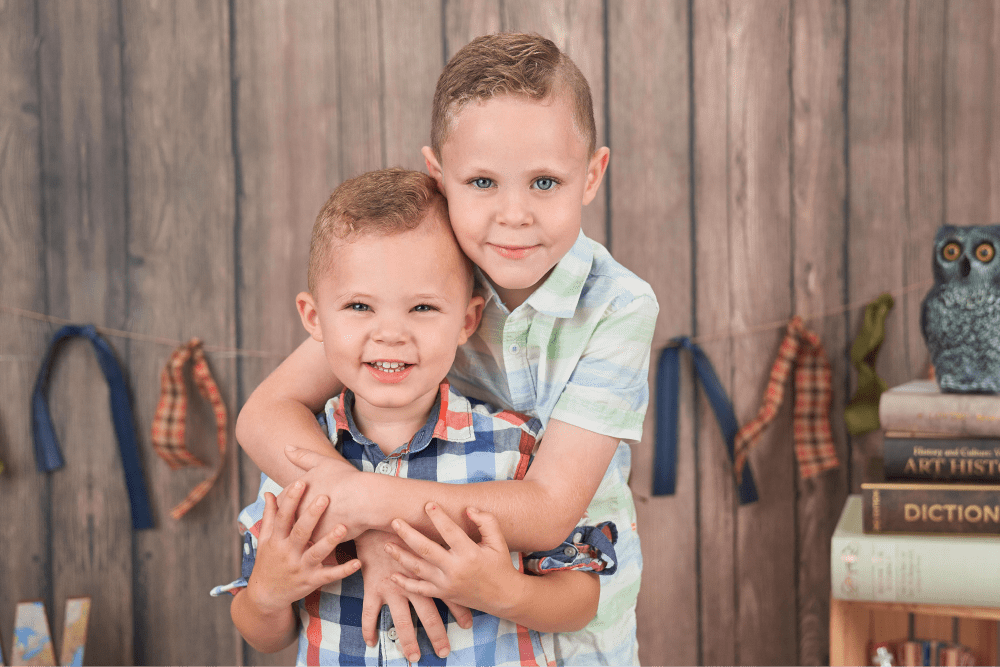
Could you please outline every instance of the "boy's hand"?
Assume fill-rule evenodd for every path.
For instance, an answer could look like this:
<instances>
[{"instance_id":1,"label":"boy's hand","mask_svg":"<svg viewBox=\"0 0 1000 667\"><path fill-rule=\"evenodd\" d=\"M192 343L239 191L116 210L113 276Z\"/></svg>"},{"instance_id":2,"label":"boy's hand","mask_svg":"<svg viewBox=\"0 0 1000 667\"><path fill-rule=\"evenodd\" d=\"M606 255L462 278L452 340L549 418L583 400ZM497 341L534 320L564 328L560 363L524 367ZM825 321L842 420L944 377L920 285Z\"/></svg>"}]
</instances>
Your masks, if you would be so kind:
<instances>
[{"instance_id":1,"label":"boy's hand","mask_svg":"<svg viewBox=\"0 0 1000 667\"><path fill-rule=\"evenodd\" d=\"M366 530L367 526L360 524L357 519L364 505L366 488L364 484L354 483L363 473L342 459L322 455L311 450L287 446L284 452L289 461L305 472L299 480L306 485L306 490L304 506L308 506L323 493L329 500L328 508L317 523L313 535L318 540L340 525L345 527L346 531L340 539L344 541L354 539ZM279 508L284 506L284 496L289 492L287 487L278 498Z\"/></svg>"},{"instance_id":2,"label":"boy's hand","mask_svg":"<svg viewBox=\"0 0 1000 667\"><path fill-rule=\"evenodd\" d=\"M371 646L377 641L377 625L382 606L388 604L402 652L412 662L419 660L420 652L410 612L410 604L414 608L438 656L444 658L450 653L450 645L444 624L433 601L427 596L406 592L390 579L401 572L399 566L387 553L386 546L392 543L397 550L405 549L396 537L380 531L368 531L355 539L358 553L364 564L363 570L364 588L362 619L362 630L365 641ZM472 619L471 613L466 607L446 602L453 615L462 628L471 627Z\"/></svg>"},{"instance_id":3,"label":"boy's hand","mask_svg":"<svg viewBox=\"0 0 1000 667\"><path fill-rule=\"evenodd\" d=\"M309 538L329 502L325 496L319 497L308 506L296 521L295 516L306 485L299 481L287 489L287 497L279 510L274 494L265 493L265 508L258 543L256 562L245 592L261 612L269 613L278 611L305 597L322 586L342 579L357 571L362 563L356 559L337 566L326 566L322 563L334 550L346 533L344 526L338 526L313 545L308 545Z\"/></svg>"},{"instance_id":4,"label":"boy's hand","mask_svg":"<svg viewBox=\"0 0 1000 667\"><path fill-rule=\"evenodd\" d=\"M391 579L409 592L454 602L504 618L504 612L510 601L520 597L516 590L521 582L518 571L513 566L508 548L496 518L491 514L471 508L466 510L469 517L478 527L483 540L477 544L435 503L428 503L424 509L450 549L445 548L428 538L401 519L394 520L392 526L414 553L408 552L390 543L385 549L412 574L412 578L397 574Z\"/></svg>"}]
</instances>

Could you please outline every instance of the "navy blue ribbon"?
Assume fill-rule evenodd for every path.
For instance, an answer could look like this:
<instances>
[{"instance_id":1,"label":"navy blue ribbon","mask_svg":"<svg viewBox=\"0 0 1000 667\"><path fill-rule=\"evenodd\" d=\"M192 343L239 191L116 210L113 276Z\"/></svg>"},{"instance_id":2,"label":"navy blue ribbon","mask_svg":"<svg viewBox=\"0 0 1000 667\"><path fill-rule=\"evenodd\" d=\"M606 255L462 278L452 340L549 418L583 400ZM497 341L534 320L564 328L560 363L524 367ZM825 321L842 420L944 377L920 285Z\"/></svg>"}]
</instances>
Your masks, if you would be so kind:
<instances>
[{"instance_id":1,"label":"navy blue ribbon","mask_svg":"<svg viewBox=\"0 0 1000 667\"><path fill-rule=\"evenodd\" d=\"M93 326L67 325L58 330L51 340L36 381L32 397L32 419L36 462L39 472L50 472L63 467L64 463L58 443L46 398L52 363L60 342L67 338L81 336L90 340L93 345L98 361L109 387L109 394L113 423L121 452L126 484L130 500L133 529L138 530L153 528L153 518L145 488L140 463L132 410L127 386L122 372L109 345L97 332Z\"/></svg>"},{"instance_id":2,"label":"navy blue ribbon","mask_svg":"<svg viewBox=\"0 0 1000 667\"><path fill-rule=\"evenodd\" d=\"M731 461L734 461L734 441L738 426L732 406L709 360L699 346L686 337L678 337L671 340L661 354L657 374L657 419L653 489L653 496L673 495L676 487L680 367L680 350L685 349L691 353L697 377L700 381L720 427ZM752 473L747 465L744 469L739 490L740 505L755 502L758 496Z\"/></svg>"}]
</instances>

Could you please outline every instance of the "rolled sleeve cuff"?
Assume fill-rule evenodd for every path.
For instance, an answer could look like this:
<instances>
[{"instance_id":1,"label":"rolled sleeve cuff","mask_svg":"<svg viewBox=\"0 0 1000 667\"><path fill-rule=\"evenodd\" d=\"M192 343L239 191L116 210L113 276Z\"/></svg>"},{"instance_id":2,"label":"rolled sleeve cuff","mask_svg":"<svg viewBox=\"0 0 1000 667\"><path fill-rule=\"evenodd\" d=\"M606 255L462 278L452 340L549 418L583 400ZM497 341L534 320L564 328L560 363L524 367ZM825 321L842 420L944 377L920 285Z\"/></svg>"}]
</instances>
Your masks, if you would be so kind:
<instances>
[{"instance_id":1,"label":"rolled sleeve cuff","mask_svg":"<svg viewBox=\"0 0 1000 667\"><path fill-rule=\"evenodd\" d=\"M248 586L248 581L254 567L256 555L256 548L253 537L249 530L244 533L243 538L241 572L241 577L231 583L214 587L209 594L214 597L220 597L227 593L235 597L239 590Z\"/></svg>"},{"instance_id":2,"label":"rolled sleeve cuff","mask_svg":"<svg viewBox=\"0 0 1000 667\"><path fill-rule=\"evenodd\" d=\"M553 572L572 570L596 572L601 575L611 575L617 570L617 558L614 547L618 538L618 532L614 523L609 521L593 526L578 526L568 538L557 548L547 551L527 554L524 561L526 570L531 573L541 575Z\"/></svg>"}]
</instances>

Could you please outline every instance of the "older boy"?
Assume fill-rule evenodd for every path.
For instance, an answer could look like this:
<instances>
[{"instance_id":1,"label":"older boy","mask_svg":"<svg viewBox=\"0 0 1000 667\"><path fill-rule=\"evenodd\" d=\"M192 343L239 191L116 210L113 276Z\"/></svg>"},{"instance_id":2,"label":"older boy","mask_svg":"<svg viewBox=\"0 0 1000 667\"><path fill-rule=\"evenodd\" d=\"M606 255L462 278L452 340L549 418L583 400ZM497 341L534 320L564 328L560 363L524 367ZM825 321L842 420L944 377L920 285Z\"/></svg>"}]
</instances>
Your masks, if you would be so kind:
<instances>
[{"instance_id":1,"label":"older boy","mask_svg":"<svg viewBox=\"0 0 1000 667\"><path fill-rule=\"evenodd\" d=\"M445 201L430 176L395 168L361 175L338 186L317 219L310 251L309 290L296 298L301 320L312 338L323 345L328 366L348 387L325 405L325 425L340 454L363 471L379 470L398 477L459 483L521 478L528 468L540 426L536 419L492 408L458 394L444 379L458 347L476 330L484 300L473 294L473 272L448 225ZM262 651L281 650L299 636L299 664L401 664L418 658L402 652L387 614L376 646L365 645L360 626L363 583L357 559L333 566L323 563L347 532L342 525L309 547L307 540L330 500L325 495L306 505L297 522L292 520L306 488L302 480L292 484L280 511L274 499L281 487L263 474L258 500L241 513L240 522L247 534L243 578L213 593L237 592L231 607L234 622L247 641ZM607 544L593 531L594 545L579 535L575 554L544 577L523 575L519 554L510 554L493 516L483 512L466 511L484 538L476 545L433 502L425 508L428 516L462 562L447 564L450 573L474 584L443 593L486 613L471 614L453 604L447 632L452 649L447 662L457 664L520 664L526 659L545 662L547 638L533 630L554 631L582 628L596 613L600 588L595 575L573 569L605 570L605 559L591 547ZM446 610L432 607L424 616L448 620ZM428 635L421 629L424 654L433 662ZM436 563L445 564L448 556L427 553ZM417 539L401 524L400 530L408 540Z\"/></svg>"},{"instance_id":2,"label":"older boy","mask_svg":"<svg viewBox=\"0 0 1000 667\"><path fill-rule=\"evenodd\" d=\"M615 262L603 247L585 237L580 230L582 207L593 201L609 161L608 147L597 148L589 86L577 67L551 42L536 35L502 34L478 38L454 55L438 81L432 118L432 146L423 149L427 167L447 198L454 232L464 251L478 265L487 297L482 326L460 349L449 377L466 394L497 399L508 408L536 415L545 427L546 442L525 478L518 484L459 485L448 490L386 478L364 479L335 458L316 456L330 451L311 421L311 410L340 385L335 375L316 370L321 351L307 340L254 392L240 415L236 435L261 468L288 483L299 476L292 462L310 469L304 479L334 499L321 524L324 531L342 522L352 535L369 528L385 529L398 516L426 532L432 529L421 508L432 498L454 517L467 505L494 512L511 547L524 550L550 547L584 516L591 522L611 520L619 526L619 574L603 579L599 615L582 632L555 635L556 659L563 663L637 663L634 607L642 567L632 499L627 484L631 453L625 440L638 440L648 399L647 372L657 303L648 285ZM363 538L360 552L373 568L378 546ZM476 527L466 520L462 527L474 533Z\"/></svg>"}]
</instances>

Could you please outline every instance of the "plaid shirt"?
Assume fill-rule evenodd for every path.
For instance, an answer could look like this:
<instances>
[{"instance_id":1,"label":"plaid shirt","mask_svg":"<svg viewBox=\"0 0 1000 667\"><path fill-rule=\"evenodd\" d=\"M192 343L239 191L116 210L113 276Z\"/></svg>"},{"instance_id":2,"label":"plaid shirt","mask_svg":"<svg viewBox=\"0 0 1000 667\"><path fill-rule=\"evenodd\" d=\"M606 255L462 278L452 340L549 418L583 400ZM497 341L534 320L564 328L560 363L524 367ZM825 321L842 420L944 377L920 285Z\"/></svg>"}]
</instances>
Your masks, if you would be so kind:
<instances>
[{"instance_id":1,"label":"plaid shirt","mask_svg":"<svg viewBox=\"0 0 1000 667\"><path fill-rule=\"evenodd\" d=\"M479 279L487 299L482 322L475 335L459 349L449 380L465 394L501 404L509 409L537 416L544 427L551 417L593 432L626 440L639 440L649 397L648 374L652 336L658 310L652 287L617 263L603 246L581 234L569 252L560 260L544 283L511 313L480 272ZM612 520L619 530L617 575L601 578L601 598L597 617L580 632L554 634L555 655L559 664L638 664L635 607L640 582L642 559L636 527L634 502L627 484L630 468L630 447L622 441L582 521L589 524Z\"/></svg>"},{"instance_id":2,"label":"plaid shirt","mask_svg":"<svg viewBox=\"0 0 1000 667\"><path fill-rule=\"evenodd\" d=\"M500 411L456 393L446 381L424 427L406 444L388 456L358 431L351 414L353 396L349 391L329 401L322 421L337 449L360 470L440 482L461 483L523 478L535 449L540 425L539 420L507 411ZM379 642L371 649L365 645L361 630L363 583L360 571L311 594L298 603L300 622L298 664L407 665L407 660L399 648L388 607L382 609L379 624ZM553 637L474 610L472 629L458 627L443 603L436 601L447 630L452 652L445 660L437 657L421 625L417 632L421 653L420 665L554 665ZM510 554L515 567L540 573L576 568L610 575L616 571L615 526L604 524L578 527L559 549L531 555ZM252 571L264 507L263 492L280 493L282 488L263 474L257 501L243 510L238 520L244 535L244 554L241 579L212 590L215 597L245 587Z\"/></svg>"}]
</instances>

